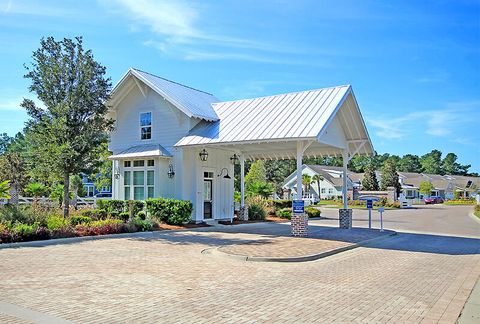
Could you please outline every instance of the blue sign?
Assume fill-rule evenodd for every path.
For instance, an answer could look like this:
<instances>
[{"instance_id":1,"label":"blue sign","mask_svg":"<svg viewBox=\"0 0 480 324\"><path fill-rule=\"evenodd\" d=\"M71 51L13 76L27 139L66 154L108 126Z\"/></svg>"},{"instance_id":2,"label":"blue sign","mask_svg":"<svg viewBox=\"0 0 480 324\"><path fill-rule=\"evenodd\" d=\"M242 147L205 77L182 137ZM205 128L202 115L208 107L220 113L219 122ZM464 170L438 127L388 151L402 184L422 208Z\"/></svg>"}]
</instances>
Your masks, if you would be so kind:
<instances>
[{"instance_id":1,"label":"blue sign","mask_svg":"<svg viewBox=\"0 0 480 324\"><path fill-rule=\"evenodd\" d=\"M293 200L292 205L293 209L293 213L303 214L305 209L304 206L304 201L302 200Z\"/></svg>"},{"instance_id":2,"label":"blue sign","mask_svg":"<svg viewBox=\"0 0 480 324\"><path fill-rule=\"evenodd\" d=\"M369 199L367 200L366 201L366 208L368 209L372 209L373 207L373 200Z\"/></svg>"}]
</instances>

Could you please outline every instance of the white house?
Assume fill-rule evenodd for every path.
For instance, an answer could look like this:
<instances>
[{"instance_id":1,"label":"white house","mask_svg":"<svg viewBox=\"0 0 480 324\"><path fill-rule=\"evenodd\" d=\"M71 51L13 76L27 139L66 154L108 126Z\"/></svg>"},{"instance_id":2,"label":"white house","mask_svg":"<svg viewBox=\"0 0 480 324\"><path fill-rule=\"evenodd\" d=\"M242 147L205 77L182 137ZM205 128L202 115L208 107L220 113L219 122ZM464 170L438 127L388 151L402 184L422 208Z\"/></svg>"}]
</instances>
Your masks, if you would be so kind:
<instances>
[{"instance_id":1,"label":"white house","mask_svg":"<svg viewBox=\"0 0 480 324\"><path fill-rule=\"evenodd\" d=\"M111 117L115 120L115 130L111 133L109 148L114 154L109 158L113 161L113 197L119 199L145 199L149 197L171 197L193 201L193 220L198 222L209 218L226 219L233 217L233 176L235 159L239 159L242 171L241 182L243 188L244 159L270 159L297 158L297 172L301 169L302 156L344 156L346 161L355 154L373 154L373 148L351 87L344 86L235 101L221 102L211 94L134 69L129 69L113 90L109 104ZM242 192L242 206L244 201Z\"/></svg>"},{"instance_id":2,"label":"white house","mask_svg":"<svg viewBox=\"0 0 480 324\"><path fill-rule=\"evenodd\" d=\"M343 175L343 171L341 167L318 165L302 165L302 175L308 175L312 178L312 182L308 187L308 192L303 192L303 198L316 201L320 199L336 199L342 196ZM295 197L297 193L296 186L296 171L286 178L282 187L290 194L290 198ZM359 186L360 184L355 182L357 174L347 171L347 190L351 190L355 186ZM316 181L313 181L313 177L317 175L321 177L318 185Z\"/></svg>"}]
</instances>

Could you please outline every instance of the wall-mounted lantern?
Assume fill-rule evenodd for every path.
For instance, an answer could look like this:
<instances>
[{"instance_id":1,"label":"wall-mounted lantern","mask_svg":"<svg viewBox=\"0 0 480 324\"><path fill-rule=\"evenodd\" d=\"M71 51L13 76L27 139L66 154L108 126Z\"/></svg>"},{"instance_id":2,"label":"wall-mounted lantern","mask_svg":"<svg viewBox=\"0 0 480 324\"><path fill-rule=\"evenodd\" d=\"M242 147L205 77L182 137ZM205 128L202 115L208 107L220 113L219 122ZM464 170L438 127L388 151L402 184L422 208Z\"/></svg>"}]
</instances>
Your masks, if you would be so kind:
<instances>
[{"instance_id":1,"label":"wall-mounted lantern","mask_svg":"<svg viewBox=\"0 0 480 324\"><path fill-rule=\"evenodd\" d=\"M222 177L226 179L231 179L231 178L228 173L228 169L226 168L222 168L221 172L219 172L221 173L216 176L219 177L223 175L223 171L225 170L226 171L226 175Z\"/></svg>"},{"instance_id":2,"label":"wall-mounted lantern","mask_svg":"<svg viewBox=\"0 0 480 324\"><path fill-rule=\"evenodd\" d=\"M120 175L118 167L115 167L114 174L114 179L118 180L120 177Z\"/></svg>"},{"instance_id":3,"label":"wall-mounted lantern","mask_svg":"<svg viewBox=\"0 0 480 324\"><path fill-rule=\"evenodd\" d=\"M238 159L239 159L237 154L235 154L231 157L230 158L230 162L231 160L232 164L235 164Z\"/></svg>"},{"instance_id":4,"label":"wall-mounted lantern","mask_svg":"<svg viewBox=\"0 0 480 324\"><path fill-rule=\"evenodd\" d=\"M172 164L169 164L169 169L167 173L167 174L169 178L173 178L175 176L175 172Z\"/></svg>"},{"instance_id":5,"label":"wall-mounted lantern","mask_svg":"<svg viewBox=\"0 0 480 324\"><path fill-rule=\"evenodd\" d=\"M207 161L208 157L208 153L205 149L201 149L203 150L199 153L199 156L202 162L203 160L204 162Z\"/></svg>"}]
</instances>

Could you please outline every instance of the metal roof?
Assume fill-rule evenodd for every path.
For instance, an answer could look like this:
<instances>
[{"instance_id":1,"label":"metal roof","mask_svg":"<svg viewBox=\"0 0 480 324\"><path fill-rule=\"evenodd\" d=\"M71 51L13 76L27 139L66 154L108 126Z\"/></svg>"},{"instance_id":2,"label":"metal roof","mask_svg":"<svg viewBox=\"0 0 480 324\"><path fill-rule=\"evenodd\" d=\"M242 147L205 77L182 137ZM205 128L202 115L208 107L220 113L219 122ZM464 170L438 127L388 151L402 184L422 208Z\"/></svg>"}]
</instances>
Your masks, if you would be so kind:
<instances>
[{"instance_id":1,"label":"metal roof","mask_svg":"<svg viewBox=\"0 0 480 324\"><path fill-rule=\"evenodd\" d=\"M178 142L175 146L182 146L201 145L219 143L240 143L265 142L281 140L315 139L326 128L346 98L352 91L349 85L314 90L283 94L251 99L214 103L213 107L221 120L213 123L202 122L192 129L190 133ZM364 124L354 126L358 129L362 127L365 131L362 138L368 137ZM357 117L354 122L359 122ZM361 123L364 120L360 117Z\"/></svg>"},{"instance_id":2,"label":"metal roof","mask_svg":"<svg viewBox=\"0 0 480 324\"><path fill-rule=\"evenodd\" d=\"M162 78L157 76L131 67L122 79L115 87L112 93L114 93L121 83L128 75L132 75L136 77L160 95L169 101L188 116L203 119L209 121L216 121L219 119L215 111L212 106L212 104L219 101L216 97L209 93L186 86L179 83Z\"/></svg>"},{"instance_id":3,"label":"metal roof","mask_svg":"<svg viewBox=\"0 0 480 324\"><path fill-rule=\"evenodd\" d=\"M172 155L165 148L158 144L152 145L142 145L131 147L115 155L109 156L109 159L132 159L136 158L155 157L171 157Z\"/></svg>"}]
</instances>

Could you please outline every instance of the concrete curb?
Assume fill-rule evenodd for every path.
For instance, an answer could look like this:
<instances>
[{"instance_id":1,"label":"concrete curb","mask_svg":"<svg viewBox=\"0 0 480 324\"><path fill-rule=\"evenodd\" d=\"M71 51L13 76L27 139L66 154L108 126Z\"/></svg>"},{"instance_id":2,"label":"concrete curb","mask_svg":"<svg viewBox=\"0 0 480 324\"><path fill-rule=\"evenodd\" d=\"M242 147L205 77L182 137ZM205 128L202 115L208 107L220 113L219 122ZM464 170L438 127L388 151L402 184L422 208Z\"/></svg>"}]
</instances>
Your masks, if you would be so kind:
<instances>
[{"instance_id":1,"label":"concrete curb","mask_svg":"<svg viewBox=\"0 0 480 324\"><path fill-rule=\"evenodd\" d=\"M375 238L367 240L352 244L347 246L326 251L316 254L302 256L288 257L258 257L236 254L232 254L221 251L218 247L205 249L200 253L210 255L222 258L231 259L240 261L263 262L304 262L313 261L333 255L350 250L376 242L389 238L397 234L395 231L391 231L391 233Z\"/></svg>"},{"instance_id":2,"label":"concrete curb","mask_svg":"<svg viewBox=\"0 0 480 324\"><path fill-rule=\"evenodd\" d=\"M474 215L474 212L470 212L469 215L470 217L474 219L474 220L480 224L480 218Z\"/></svg>"}]
</instances>

